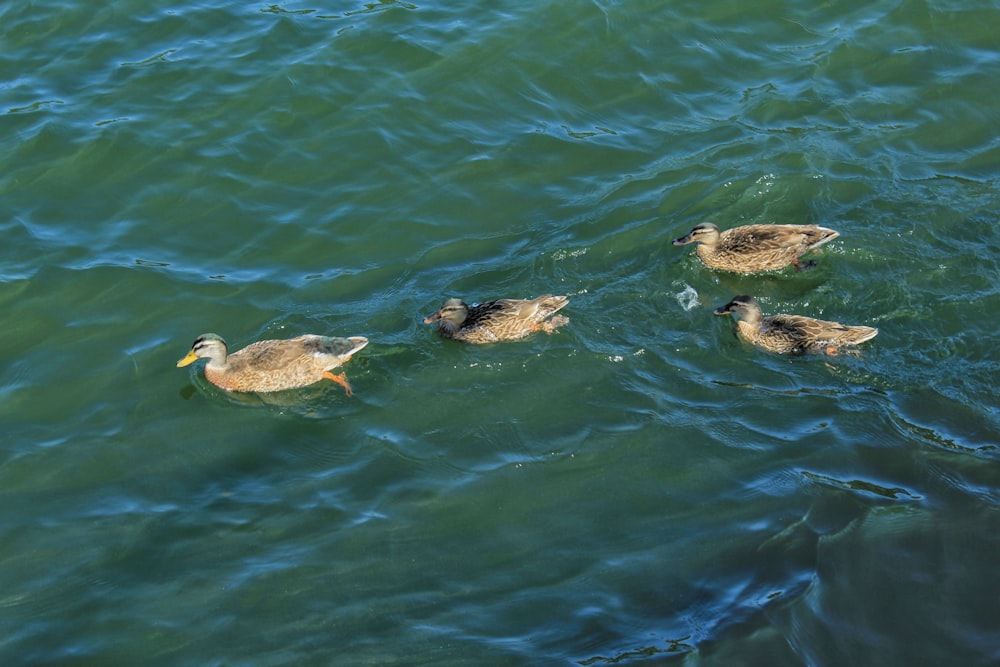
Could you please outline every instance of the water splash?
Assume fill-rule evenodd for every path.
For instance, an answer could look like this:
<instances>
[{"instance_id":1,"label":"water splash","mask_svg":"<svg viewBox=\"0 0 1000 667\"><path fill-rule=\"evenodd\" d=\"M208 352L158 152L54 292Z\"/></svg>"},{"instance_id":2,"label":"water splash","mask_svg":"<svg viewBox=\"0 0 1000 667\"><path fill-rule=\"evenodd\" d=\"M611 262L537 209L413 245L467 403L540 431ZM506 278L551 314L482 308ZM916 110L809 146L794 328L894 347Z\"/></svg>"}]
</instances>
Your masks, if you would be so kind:
<instances>
[{"instance_id":1,"label":"water splash","mask_svg":"<svg viewBox=\"0 0 1000 667\"><path fill-rule=\"evenodd\" d=\"M682 289L673 295L684 310L689 311L701 304L696 290L691 286L681 281L674 281L673 286Z\"/></svg>"}]
</instances>

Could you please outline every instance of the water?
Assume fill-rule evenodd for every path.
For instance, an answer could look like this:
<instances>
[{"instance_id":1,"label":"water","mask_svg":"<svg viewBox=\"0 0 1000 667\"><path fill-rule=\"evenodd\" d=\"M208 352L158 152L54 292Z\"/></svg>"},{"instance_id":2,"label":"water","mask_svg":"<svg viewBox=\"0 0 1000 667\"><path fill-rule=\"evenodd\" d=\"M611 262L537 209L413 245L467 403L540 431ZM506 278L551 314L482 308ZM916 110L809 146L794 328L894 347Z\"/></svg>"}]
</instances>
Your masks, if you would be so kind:
<instances>
[{"instance_id":1,"label":"water","mask_svg":"<svg viewBox=\"0 0 1000 667\"><path fill-rule=\"evenodd\" d=\"M997 322L1000 152L995 2L850 2L562 2L283 4L182 3L159 9L128 0L103 7L69 0L10 4L2 8L0 298L6 325L0 335L0 658L4 664L325 665L395 664L986 665L1000 660L996 563L1000 518ZM207 383L199 367L174 368L197 334L220 332L234 346L307 332L368 336L372 343L345 367L355 396L330 382L272 396L231 396ZM699 221L821 223L842 232L809 272L746 277L712 273L671 241ZM755 294L767 312L794 312L881 328L859 357L783 359L747 348L711 310L739 293ZM420 320L452 295L473 299L568 293L568 327L518 343L468 348L439 339Z\"/></svg>"}]
</instances>

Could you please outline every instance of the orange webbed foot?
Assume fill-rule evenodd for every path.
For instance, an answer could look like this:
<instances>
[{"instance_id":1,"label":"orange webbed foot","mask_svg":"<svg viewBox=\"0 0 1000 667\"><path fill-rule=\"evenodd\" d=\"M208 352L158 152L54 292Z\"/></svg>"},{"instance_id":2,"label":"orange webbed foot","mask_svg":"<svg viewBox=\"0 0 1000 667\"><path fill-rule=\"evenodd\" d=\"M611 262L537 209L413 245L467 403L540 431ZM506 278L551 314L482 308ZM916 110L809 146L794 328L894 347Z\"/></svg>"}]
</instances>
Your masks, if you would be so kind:
<instances>
[{"instance_id":1,"label":"orange webbed foot","mask_svg":"<svg viewBox=\"0 0 1000 667\"><path fill-rule=\"evenodd\" d=\"M569 323L569 318L561 315L556 315L549 320L541 324L540 326L545 332L550 334L556 331L559 327Z\"/></svg>"},{"instance_id":2,"label":"orange webbed foot","mask_svg":"<svg viewBox=\"0 0 1000 667\"><path fill-rule=\"evenodd\" d=\"M322 376L323 378L331 380L336 383L339 384L345 388L347 396L352 396L353 392L344 374L338 375L334 374L329 371L325 371Z\"/></svg>"}]
</instances>

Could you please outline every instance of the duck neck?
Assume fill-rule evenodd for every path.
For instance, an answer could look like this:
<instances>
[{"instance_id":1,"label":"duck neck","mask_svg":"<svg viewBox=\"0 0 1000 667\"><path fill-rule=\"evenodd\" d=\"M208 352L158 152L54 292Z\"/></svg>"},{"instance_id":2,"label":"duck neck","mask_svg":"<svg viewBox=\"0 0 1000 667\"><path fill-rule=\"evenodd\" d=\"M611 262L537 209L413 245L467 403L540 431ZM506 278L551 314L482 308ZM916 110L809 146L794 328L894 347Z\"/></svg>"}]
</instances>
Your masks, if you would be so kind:
<instances>
[{"instance_id":1,"label":"duck neck","mask_svg":"<svg viewBox=\"0 0 1000 667\"><path fill-rule=\"evenodd\" d=\"M439 322L439 328L442 333L448 336L452 336L454 334L461 328L461 324L454 321L454 320L443 318Z\"/></svg>"}]
</instances>

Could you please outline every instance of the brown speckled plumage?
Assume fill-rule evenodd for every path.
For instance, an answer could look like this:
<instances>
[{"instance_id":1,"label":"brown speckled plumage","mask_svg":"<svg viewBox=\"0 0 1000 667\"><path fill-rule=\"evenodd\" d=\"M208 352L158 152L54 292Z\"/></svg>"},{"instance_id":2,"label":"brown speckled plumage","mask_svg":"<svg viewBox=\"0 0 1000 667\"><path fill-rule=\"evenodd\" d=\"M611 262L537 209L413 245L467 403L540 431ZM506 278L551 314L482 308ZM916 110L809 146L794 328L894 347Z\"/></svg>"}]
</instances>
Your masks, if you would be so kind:
<instances>
[{"instance_id":1,"label":"brown speckled plumage","mask_svg":"<svg viewBox=\"0 0 1000 667\"><path fill-rule=\"evenodd\" d=\"M813 352L837 353L841 347L857 345L871 339L877 335L879 329L867 326L853 326L796 315L778 314L764 317L759 305L753 297L742 295L734 297L728 304L713 311L717 315L733 314L736 318L738 334L742 339L768 351L786 354L799 354Z\"/></svg>"},{"instance_id":2,"label":"brown speckled plumage","mask_svg":"<svg viewBox=\"0 0 1000 667\"><path fill-rule=\"evenodd\" d=\"M711 223L701 223L693 228L688 234L673 241L673 245L697 244L696 252L703 263L710 268L740 273L779 270L791 264L797 264L800 256L838 237L839 233L834 230L814 225L778 225L756 224L736 227L720 232L717 226Z\"/></svg>"},{"instance_id":3,"label":"brown speckled plumage","mask_svg":"<svg viewBox=\"0 0 1000 667\"><path fill-rule=\"evenodd\" d=\"M334 375L331 370L344 364L350 357L368 344L368 339L360 336L344 338L308 334L289 339L259 341L229 355L225 341L218 335L210 333L197 337L188 355L176 363L178 367L186 366L201 358L208 358L204 376L215 385L229 390L245 392L271 392L307 386L323 379L329 379L341 384L350 396L352 390L343 375Z\"/></svg>"},{"instance_id":4,"label":"brown speckled plumage","mask_svg":"<svg viewBox=\"0 0 1000 667\"><path fill-rule=\"evenodd\" d=\"M469 305L457 298L450 299L436 312L424 319L425 324L437 323L441 336L469 343L480 344L519 339L537 331L554 332L558 327L568 323L569 319L563 316L555 316L550 321L545 320L569 303L566 296L543 295L533 299L518 300L510 299L500 299L478 304Z\"/></svg>"}]
</instances>

